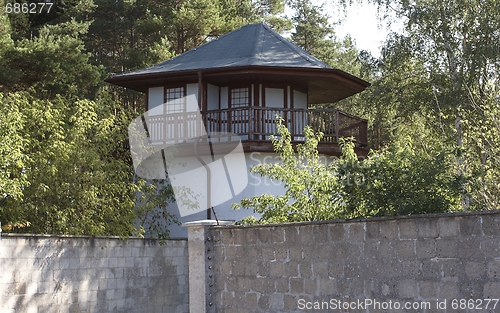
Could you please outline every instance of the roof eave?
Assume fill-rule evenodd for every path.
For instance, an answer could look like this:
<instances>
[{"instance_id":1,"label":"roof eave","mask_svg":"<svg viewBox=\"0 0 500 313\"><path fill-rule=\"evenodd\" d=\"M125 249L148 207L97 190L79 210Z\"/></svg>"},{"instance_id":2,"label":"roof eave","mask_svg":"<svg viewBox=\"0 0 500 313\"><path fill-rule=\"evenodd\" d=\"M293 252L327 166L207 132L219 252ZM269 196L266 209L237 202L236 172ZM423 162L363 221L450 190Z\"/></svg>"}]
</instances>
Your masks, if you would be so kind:
<instances>
[{"instance_id":1,"label":"roof eave","mask_svg":"<svg viewBox=\"0 0 500 313\"><path fill-rule=\"evenodd\" d=\"M197 79L199 72L208 77L212 77L220 75L241 74L245 73L286 75L310 77L335 79L347 84L360 92L370 86L370 83L360 78L338 69L293 67L259 66L242 66L240 67L231 67L212 69L202 69L152 73L141 73L133 75L126 74L109 77L105 81L109 83L133 89L142 92L146 92L148 87L153 85L155 80L166 80L175 78L180 81L193 79Z\"/></svg>"}]
</instances>

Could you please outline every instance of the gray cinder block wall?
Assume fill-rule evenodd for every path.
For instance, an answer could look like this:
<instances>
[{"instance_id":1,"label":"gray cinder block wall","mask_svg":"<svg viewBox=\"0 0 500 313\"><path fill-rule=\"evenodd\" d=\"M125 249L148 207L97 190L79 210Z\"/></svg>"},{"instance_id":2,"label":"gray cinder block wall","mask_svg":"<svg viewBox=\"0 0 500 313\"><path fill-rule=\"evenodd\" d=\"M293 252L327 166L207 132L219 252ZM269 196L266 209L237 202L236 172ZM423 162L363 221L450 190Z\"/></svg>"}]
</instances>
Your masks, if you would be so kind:
<instances>
[{"instance_id":1,"label":"gray cinder block wall","mask_svg":"<svg viewBox=\"0 0 500 313\"><path fill-rule=\"evenodd\" d=\"M500 302L493 308L495 299L500 298L500 212L491 212L433 215L363 220L246 227L230 226L209 227L211 242L206 246L213 250L213 262L214 287L208 291L213 298L216 312L371 312L389 312L388 305L411 305L415 307L402 307L394 312L500 312ZM332 309L345 304L351 304L349 308ZM323 306L319 310L315 305Z\"/></svg>"},{"instance_id":2,"label":"gray cinder block wall","mask_svg":"<svg viewBox=\"0 0 500 313\"><path fill-rule=\"evenodd\" d=\"M18 235L3 234L0 244L0 313L96 313L115 312L142 313L189 312L187 240L169 240L162 247L156 240L144 239L130 239L123 241L117 238L97 238L62 236Z\"/></svg>"},{"instance_id":3,"label":"gray cinder block wall","mask_svg":"<svg viewBox=\"0 0 500 313\"><path fill-rule=\"evenodd\" d=\"M434 312L498 312L500 306L500 211L490 212L450 214L362 220L243 227L235 226L213 226L214 221L188 224L190 240L171 240L161 247L156 240L144 239L93 238L64 236L4 235L0 241L0 313L38 313L173 312L199 313L208 312ZM422 306L395 309L395 303Z\"/></svg>"}]
</instances>

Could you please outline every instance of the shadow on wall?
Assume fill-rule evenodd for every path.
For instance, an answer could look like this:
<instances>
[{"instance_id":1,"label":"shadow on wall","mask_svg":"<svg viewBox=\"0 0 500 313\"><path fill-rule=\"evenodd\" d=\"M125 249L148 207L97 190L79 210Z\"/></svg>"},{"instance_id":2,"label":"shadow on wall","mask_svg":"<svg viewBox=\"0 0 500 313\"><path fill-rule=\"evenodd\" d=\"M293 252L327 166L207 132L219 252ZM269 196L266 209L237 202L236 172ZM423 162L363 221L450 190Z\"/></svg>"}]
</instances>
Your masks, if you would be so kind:
<instances>
[{"instance_id":1,"label":"shadow on wall","mask_svg":"<svg viewBox=\"0 0 500 313\"><path fill-rule=\"evenodd\" d=\"M246 311L253 312L344 312L344 304L349 305L347 312L498 312L500 305L500 211L484 211L364 219L356 220L295 223L276 225L232 226L205 226L210 237L213 274L205 279L213 286L206 293L214 305L217 313ZM419 306L419 309L383 309L391 302L402 307L407 304ZM358 307L358 300L364 303L371 300L372 306ZM382 309L374 305L375 301L382 304ZM321 309L315 309L315 303L321 305ZM475 310L465 306L474 304ZM190 280L191 287L197 282Z\"/></svg>"},{"instance_id":2,"label":"shadow on wall","mask_svg":"<svg viewBox=\"0 0 500 313\"><path fill-rule=\"evenodd\" d=\"M169 240L162 247L154 239L131 239L124 241L117 238L101 238L31 235L4 235L0 242L0 300L0 309L2 313L36 312L40 313L65 312L83 313L98 312L188 312L188 289L187 242L183 240Z\"/></svg>"}]
</instances>

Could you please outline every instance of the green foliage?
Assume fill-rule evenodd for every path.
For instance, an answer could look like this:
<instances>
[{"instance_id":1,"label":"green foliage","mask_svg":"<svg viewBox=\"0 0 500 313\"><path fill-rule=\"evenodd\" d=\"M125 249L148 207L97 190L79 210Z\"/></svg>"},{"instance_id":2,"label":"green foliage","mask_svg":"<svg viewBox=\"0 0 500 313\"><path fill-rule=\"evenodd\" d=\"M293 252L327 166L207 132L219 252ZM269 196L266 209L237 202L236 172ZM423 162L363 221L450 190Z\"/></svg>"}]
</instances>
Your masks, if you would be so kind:
<instances>
[{"instance_id":1,"label":"green foliage","mask_svg":"<svg viewBox=\"0 0 500 313\"><path fill-rule=\"evenodd\" d=\"M0 13L0 53L7 48L12 44L11 33L11 29L9 21L8 15L3 9ZM5 8L5 4L4 0L0 0L0 5L4 8Z\"/></svg>"},{"instance_id":2,"label":"green foliage","mask_svg":"<svg viewBox=\"0 0 500 313\"><path fill-rule=\"evenodd\" d=\"M282 16L285 8L285 0L219 0L219 4L221 8L221 14L222 22L219 35L242 26L246 24L264 22L269 25L274 29L279 32L290 29L291 25L290 21Z\"/></svg>"},{"instance_id":3,"label":"green foliage","mask_svg":"<svg viewBox=\"0 0 500 313\"><path fill-rule=\"evenodd\" d=\"M102 81L108 75L153 65L250 22L266 21L279 30L289 27L288 21L279 16L284 10L283 0L245 1L223 0L219 1L93 0L67 0L54 4L50 13L24 14L8 14L0 12L0 186L0 219L5 231L126 236L145 232L165 239L168 235L168 225L178 221L166 209L166 205L174 200L171 185L158 181L147 181L134 177L129 152L126 145L128 123L144 110L144 96L133 91L110 86L103 86Z\"/></svg>"},{"instance_id":4,"label":"green foliage","mask_svg":"<svg viewBox=\"0 0 500 313\"><path fill-rule=\"evenodd\" d=\"M260 164L252 168L252 172L283 183L286 194L279 196L266 194L242 200L239 204L233 204L233 209L250 208L263 215L258 219L251 217L243 219L241 223L274 223L368 217L419 214L455 211L459 208L461 177L454 176L452 159L444 153L430 155L416 148L409 139L405 142L399 142L393 145L389 149L377 152L372 151L367 159L359 160L354 151L355 144L349 139L341 139L342 157L328 165L319 162L317 146L322 134L313 132L309 127L304 130L306 138L304 144L297 146L297 156L294 152L289 132L280 120L278 124L278 136L273 139L274 147L281 160L280 164Z\"/></svg>"},{"instance_id":5,"label":"green foliage","mask_svg":"<svg viewBox=\"0 0 500 313\"><path fill-rule=\"evenodd\" d=\"M367 159L360 162L354 154L354 143L342 140L343 157L340 161L338 174L342 177L346 217L352 218L361 217L405 215L455 211L460 207L459 178L454 176L452 159L443 152L435 155L429 155L412 143L409 138L405 138L387 148L377 152L372 151Z\"/></svg>"},{"instance_id":6,"label":"green foliage","mask_svg":"<svg viewBox=\"0 0 500 313\"><path fill-rule=\"evenodd\" d=\"M320 6L314 5L310 0L296 0L288 2L290 6L296 14L291 18L295 25L295 29L291 37L293 42L308 52L319 57L320 59L324 60L326 59L320 57L320 54L324 54L326 49L330 50L333 43L331 39L334 35L334 31L328 20L328 16L324 14L324 4Z\"/></svg>"},{"instance_id":7,"label":"green foliage","mask_svg":"<svg viewBox=\"0 0 500 313\"><path fill-rule=\"evenodd\" d=\"M64 24L73 20L80 22L86 21L89 13L95 8L95 6L92 0L66 0L64 1L54 1L52 6L45 6L37 5L36 10L31 10L25 13L21 12L13 14L9 14L9 22L11 26L11 36L15 41L19 41L23 39L32 39L38 35L40 29L48 25ZM22 2L10 0L3 0L1 1L7 3ZM1 6L5 9L5 4ZM36 2L28 2L31 3L38 3Z\"/></svg>"},{"instance_id":8,"label":"green foliage","mask_svg":"<svg viewBox=\"0 0 500 313\"><path fill-rule=\"evenodd\" d=\"M469 183L467 189L471 195L472 205L472 209L498 209L500 206L500 184L499 180L500 176L500 94L498 90L499 86L490 86L490 90L487 97L476 97L471 94L471 102L474 110L468 110L463 112L464 134L464 145L466 148L465 155L468 166Z\"/></svg>"},{"instance_id":9,"label":"green foliage","mask_svg":"<svg viewBox=\"0 0 500 313\"><path fill-rule=\"evenodd\" d=\"M88 32L84 39L86 48L91 54L91 61L95 64L103 65L109 73L119 73L153 65L173 56L171 49L171 44L167 39L167 35L172 5L170 1L166 3L156 3L152 1L121 1L95 0L96 7L89 15L89 19L93 20Z\"/></svg>"},{"instance_id":10,"label":"green foliage","mask_svg":"<svg viewBox=\"0 0 500 313\"><path fill-rule=\"evenodd\" d=\"M23 174L21 173L27 159L23 152L23 148L27 142L22 137L23 127L23 116L17 106L3 105L0 108L0 203L4 202L7 197L14 199L20 199L22 196L22 188L30 183ZM9 100L4 99L4 95L0 93L0 103L3 104Z\"/></svg>"},{"instance_id":11,"label":"green foliage","mask_svg":"<svg viewBox=\"0 0 500 313\"><path fill-rule=\"evenodd\" d=\"M291 41L306 51L332 67L341 69L355 75L360 75L360 64L357 60L358 56L358 52L351 37L347 36L342 39L337 38L335 34L334 27L330 24L328 15L324 13L325 11L324 5L315 5L309 0L289 0L287 4L294 10L294 14L290 20L293 22L294 30L291 35Z\"/></svg>"},{"instance_id":12,"label":"green foliage","mask_svg":"<svg viewBox=\"0 0 500 313\"><path fill-rule=\"evenodd\" d=\"M485 166L490 162L496 162L491 152L495 150L494 145L484 144L498 142L499 135L495 125L498 115L488 113L498 104L498 92L500 61L498 34L500 27L500 8L496 0L479 1L475 0L442 1L428 0L414 2L402 0L366 0L378 6L380 15L389 25L393 21L389 16L395 14L404 23L405 31L400 34L390 34L383 49L381 58L375 59L365 54L360 59L370 76L371 88L359 97L359 103L350 102L346 105L352 113L368 118L370 127L370 141L375 149L389 146L403 136L409 136L423 149L438 151L454 151L455 164L454 169L457 176L467 178L461 187L463 209L497 209L499 196L497 174L493 174L495 166ZM349 5L349 1L339 0L341 5Z\"/></svg>"},{"instance_id":13,"label":"green foliage","mask_svg":"<svg viewBox=\"0 0 500 313\"><path fill-rule=\"evenodd\" d=\"M169 238L170 232L168 226L172 224L180 225L177 216L168 211L167 208L168 204L176 201L173 190L171 185L162 180L155 180L147 181L136 177L136 183L139 187L137 208L136 206L138 220L136 222L141 232L145 232L151 236L157 237L162 240Z\"/></svg>"},{"instance_id":14,"label":"green foliage","mask_svg":"<svg viewBox=\"0 0 500 313\"><path fill-rule=\"evenodd\" d=\"M85 41L88 50L92 52L93 62L104 65L109 72L114 73L124 72L153 65L171 57L189 50L230 31L249 23L268 21L278 29L287 28L287 23L278 15L284 12L284 4L282 0L262 1L247 0L243 1L230 0L162 1L150 0L134 1L94 0L97 7L88 17L94 21L90 27L89 34Z\"/></svg>"},{"instance_id":15,"label":"green foliage","mask_svg":"<svg viewBox=\"0 0 500 313\"><path fill-rule=\"evenodd\" d=\"M272 138L274 149L279 155L281 163L277 164L260 164L252 168L252 172L283 183L286 190L285 194L281 196L266 194L242 200L239 204L233 204L233 209L244 208L252 208L258 213L262 214L261 218L253 222L262 223L277 223L303 221L326 220L341 217L340 213L342 206L340 194L341 188L335 169L320 162L317 150L317 146L322 134L316 133L309 127L304 130L305 136L305 143L297 146L297 157L292 147L290 134L282 119L277 120L277 136ZM246 219L245 222L252 222L250 219Z\"/></svg>"},{"instance_id":16,"label":"green foliage","mask_svg":"<svg viewBox=\"0 0 500 313\"><path fill-rule=\"evenodd\" d=\"M79 37L87 31L88 23L78 23L74 21L61 24L44 26L40 31L38 36L32 39L23 39L4 51L0 63L4 68L6 75L0 75L0 85L3 85L4 91L24 91L29 90L36 93L39 98L54 98L57 94L79 98L90 95L95 91L95 87L103 78L102 68L88 64L89 55L83 51L83 42Z\"/></svg>"},{"instance_id":17,"label":"green foliage","mask_svg":"<svg viewBox=\"0 0 500 313\"><path fill-rule=\"evenodd\" d=\"M7 194L6 200L0 207L0 217L2 224L14 231L38 233L50 233L104 235L114 234L124 236L135 232L132 226L135 186L130 181L129 165L123 160L116 160L112 155L118 149L115 128L117 121L112 118L97 120L96 103L86 100L77 101L68 109L66 100L60 97L50 101L36 99L26 94L18 93L2 96L2 107L9 108L6 119L11 121L16 128L16 137L3 133L2 141L13 141L12 146L17 148L17 163L3 161L2 167L10 173L9 177L2 177L2 193ZM5 188L17 182L23 182L20 189ZM26 225L23 229L15 229L15 225Z\"/></svg>"},{"instance_id":18,"label":"green foliage","mask_svg":"<svg viewBox=\"0 0 500 313\"><path fill-rule=\"evenodd\" d=\"M7 230L20 232L127 236L132 235L141 235L145 229L159 236L169 236L164 228L176 220L165 212L154 208L159 203L163 209L173 198L168 186L156 185L138 179L134 180L128 150L124 145L127 139L127 127L131 118L123 114L110 115L103 107L117 105L104 98L97 101L81 100L74 102L69 107L66 99L59 97L53 100L40 100L22 93L3 95L0 116L1 123L0 132L0 169L0 193L7 196L0 204L0 219ZM161 213L164 229L153 229L154 220L145 217ZM138 196L148 200L145 204L137 204ZM143 222L136 226L137 219Z\"/></svg>"}]
</instances>

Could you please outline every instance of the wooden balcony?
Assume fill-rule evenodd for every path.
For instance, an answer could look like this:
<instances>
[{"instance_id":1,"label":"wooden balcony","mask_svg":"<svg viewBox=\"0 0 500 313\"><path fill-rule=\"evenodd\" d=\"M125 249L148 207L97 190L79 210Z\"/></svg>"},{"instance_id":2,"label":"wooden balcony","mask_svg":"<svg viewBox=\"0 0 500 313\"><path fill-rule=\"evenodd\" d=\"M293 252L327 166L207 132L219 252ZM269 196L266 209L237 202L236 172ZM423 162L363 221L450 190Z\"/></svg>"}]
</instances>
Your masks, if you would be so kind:
<instances>
[{"instance_id":1,"label":"wooden balcony","mask_svg":"<svg viewBox=\"0 0 500 313\"><path fill-rule=\"evenodd\" d=\"M295 109L260 107L245 107L239 108L202 111L200 116L197 112L179 113L161 115L145 116L150 138L153 144L179 144L189 142L191 138L196 137L196 132L204 126L208 134L224 132L237 134L241 140L245 151L272 152L273 148L270 136L276 133L276 116L282 117L290 132L294 144L300 143L304 141L303 129L309 125L316 131L321 131L324 135L318 146L319 152L330 155L339 155L338 139L342 137L353 137L356 144L356 153L366 156L367 152L367 120L333 109Z\"/></svg>"}]
</instances>

